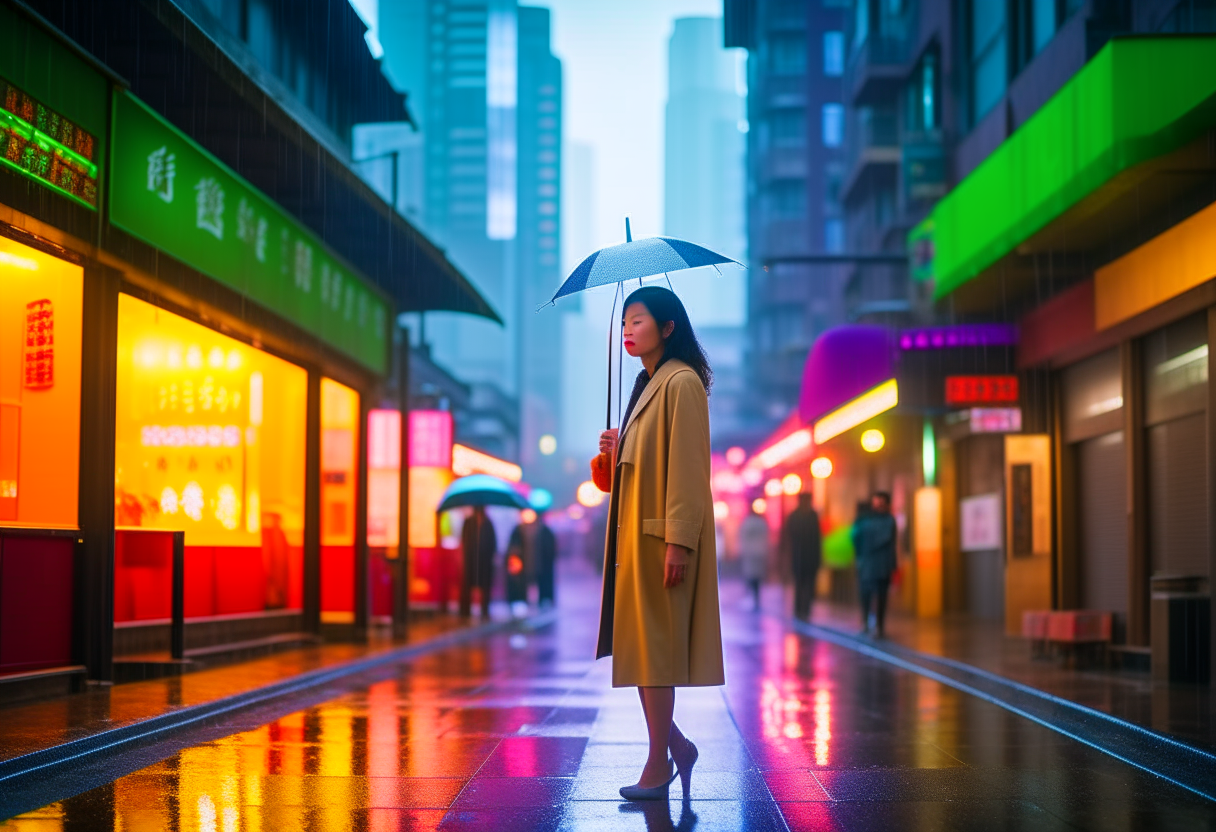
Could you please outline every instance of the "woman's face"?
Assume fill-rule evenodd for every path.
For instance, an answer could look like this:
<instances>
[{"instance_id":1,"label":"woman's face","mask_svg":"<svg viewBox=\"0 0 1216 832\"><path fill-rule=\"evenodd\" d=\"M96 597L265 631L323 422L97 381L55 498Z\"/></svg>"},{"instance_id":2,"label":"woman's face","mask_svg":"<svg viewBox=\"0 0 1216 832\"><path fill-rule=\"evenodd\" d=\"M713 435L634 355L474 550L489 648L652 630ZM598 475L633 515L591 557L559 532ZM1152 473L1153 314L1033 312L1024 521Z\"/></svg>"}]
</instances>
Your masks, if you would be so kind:
<instances>
[{"instance_id":1,"label":"woman's face","mask_svg":"<svg viewBox=\"0 0 1216 832\"><path fill-rule=\"evenodd\" d=\"M635 302L626 309L623 326L623 345L628 354L635 357L648 355L662 348L665 335L669 336L674 326L674 322L668 322L665 333L661 332L655 319L643 303Z\"/></svg>"}]
</instances>

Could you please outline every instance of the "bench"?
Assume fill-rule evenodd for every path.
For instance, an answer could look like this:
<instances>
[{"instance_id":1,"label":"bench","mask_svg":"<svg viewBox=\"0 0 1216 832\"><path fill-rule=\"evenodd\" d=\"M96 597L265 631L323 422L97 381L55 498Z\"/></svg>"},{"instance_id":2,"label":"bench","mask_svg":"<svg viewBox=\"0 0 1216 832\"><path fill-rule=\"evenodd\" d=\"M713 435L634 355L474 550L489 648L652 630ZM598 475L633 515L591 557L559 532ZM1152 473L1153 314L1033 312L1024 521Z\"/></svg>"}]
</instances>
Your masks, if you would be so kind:
<instances>
[{"instance_id":1,"label":"bench","mask_svg":"<svg viewBox=\"0 0 1216 832\"><path fill-rule=\"evenodd\" d=\"M1053 611L1049 610L1023 611L1022 626L1022 635L1031 642L1032 657L1039 658L1061 652L1071 659L1075 659L1077 654L1096 647L1104 660L1106 648L1110 644L1112 629L1112 613L1087 610Z\"/></svg>"}]
</instances>

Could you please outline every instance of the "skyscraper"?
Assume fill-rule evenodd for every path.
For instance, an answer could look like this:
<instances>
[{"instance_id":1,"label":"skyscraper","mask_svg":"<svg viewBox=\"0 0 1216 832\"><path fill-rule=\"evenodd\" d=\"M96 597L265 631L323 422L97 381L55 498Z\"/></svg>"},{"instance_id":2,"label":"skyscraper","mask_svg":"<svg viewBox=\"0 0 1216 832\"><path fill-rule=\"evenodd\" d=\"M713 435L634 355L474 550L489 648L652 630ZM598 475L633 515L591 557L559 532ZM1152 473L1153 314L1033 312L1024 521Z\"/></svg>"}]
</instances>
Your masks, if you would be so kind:
<instances>
[{"instance_id":1,"label":"skyscraper","mask_svg":"<svg viewBox=\"0 0 1216 832\"><path fill-rule=\"evenodd\" d=\"M746 262L745 185L745 99L738 90L736 53L723 48L722 20L718 18L677 18L669 44L668 98L665 116L665 167L664 234L707 246L742 262ZM717 275L711 272L694 281L685 282L679 291L715 370L716 384L710 403L715 435L727 439L743 426L740 420L743 392L742 371L747 311L744 273L730 266Z\"/></svg>"},{"instance_id":2,"label":"skyscraper","mask_svg":"<svg viewBox=\"0 0 1216 832\"><path fill-rule=\"evenodd\" d=\"M550 10L523 6L518 8L517 207L516 253L519 292L516 311L520 385L521 431L521 461L531 481L549 488L558 487L560 474L555 445L546 440L542 449L542 437L558 437L562 403L561 315L557 309L535 310L550 299L561 280L560 195L562 129L562 65L550 49Z\"/></svg>"}]
</instances>

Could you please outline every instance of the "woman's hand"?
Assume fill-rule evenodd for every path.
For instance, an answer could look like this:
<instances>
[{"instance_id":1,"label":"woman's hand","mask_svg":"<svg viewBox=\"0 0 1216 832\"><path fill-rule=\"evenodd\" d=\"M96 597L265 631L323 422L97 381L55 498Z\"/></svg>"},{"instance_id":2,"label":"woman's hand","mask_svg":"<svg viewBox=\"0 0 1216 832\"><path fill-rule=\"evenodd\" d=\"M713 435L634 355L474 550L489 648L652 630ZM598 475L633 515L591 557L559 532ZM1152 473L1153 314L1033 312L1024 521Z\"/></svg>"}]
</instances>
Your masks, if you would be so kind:
<instances>
[{"instance_id":1,"label":"woman's hand","mask_svg":"<svg viewBox=\"0 0 1216 832\"><path fill-rule=\"evenodd\" d=\"M668 589L677 587L684 581L691 556L691 550L676 544L668 543L666 547L664 578L664 587Z\"/></svg>"},{"instance_id":2,"label":"woman's hand","mask_svg":"<svg viewBox=\"0 0 1216 832\"><path fill-rule=\"evenodd\" d=\"M609 429L601 433L599 444L600 453L605 453L611 456L615 454L616 447L618 441L619 429Z\"/></svg>"}]
</instances>

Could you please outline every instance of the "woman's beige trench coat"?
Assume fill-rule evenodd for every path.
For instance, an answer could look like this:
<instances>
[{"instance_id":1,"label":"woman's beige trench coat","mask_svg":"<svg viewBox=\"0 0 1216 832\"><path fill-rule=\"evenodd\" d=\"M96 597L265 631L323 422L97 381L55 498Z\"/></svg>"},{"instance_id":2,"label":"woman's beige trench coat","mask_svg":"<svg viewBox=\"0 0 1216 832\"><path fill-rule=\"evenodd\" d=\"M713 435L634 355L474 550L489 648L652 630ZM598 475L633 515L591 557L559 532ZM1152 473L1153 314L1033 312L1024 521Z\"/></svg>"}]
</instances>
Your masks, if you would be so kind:
<instances>
[{"instance_id":1,"label":"woman's beige trench coat","mask_svg":"<svg viewBox=\"0 0 1216 832\"><path fill-rule=\"evenodd\" d=\"M685 363L669 359L646 385L621 436L612 490L606 542L602 602L597 658L613 655L613 686L703 686L724 684L713 509L710 485L710 443L707 393L696 373ZM671 590L664 587L666 543L674 543L693 550L684 582Z\"/></svg>"}]
</instances>

